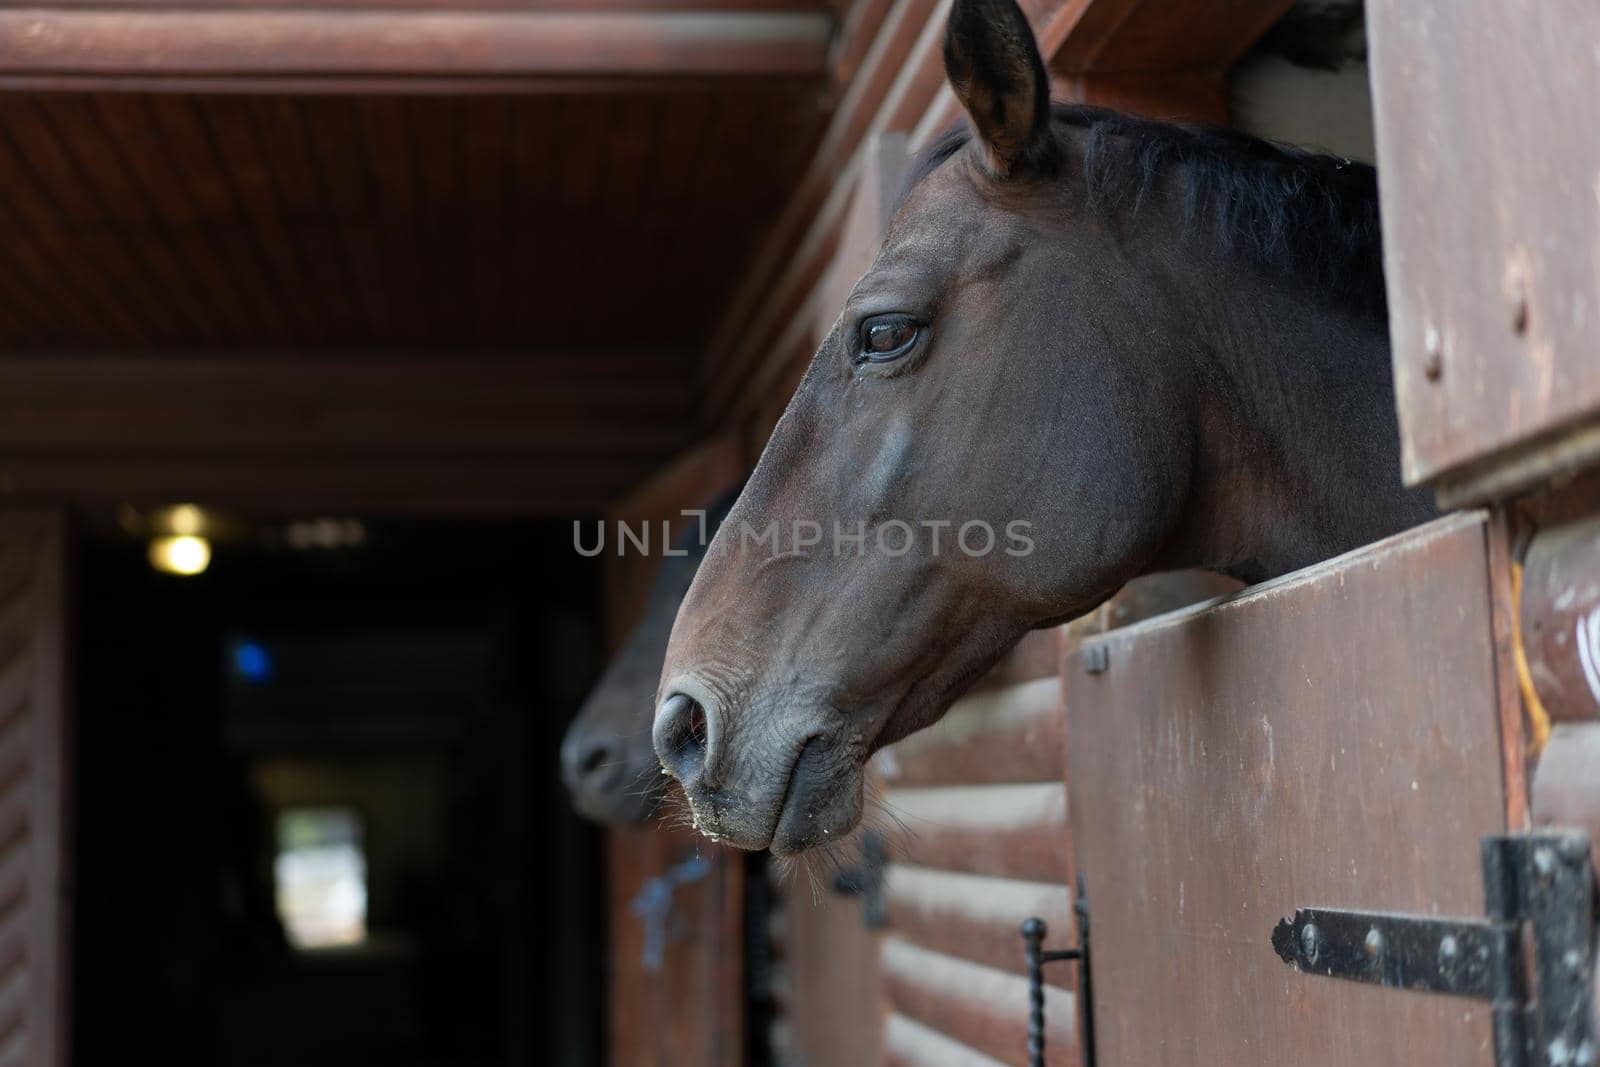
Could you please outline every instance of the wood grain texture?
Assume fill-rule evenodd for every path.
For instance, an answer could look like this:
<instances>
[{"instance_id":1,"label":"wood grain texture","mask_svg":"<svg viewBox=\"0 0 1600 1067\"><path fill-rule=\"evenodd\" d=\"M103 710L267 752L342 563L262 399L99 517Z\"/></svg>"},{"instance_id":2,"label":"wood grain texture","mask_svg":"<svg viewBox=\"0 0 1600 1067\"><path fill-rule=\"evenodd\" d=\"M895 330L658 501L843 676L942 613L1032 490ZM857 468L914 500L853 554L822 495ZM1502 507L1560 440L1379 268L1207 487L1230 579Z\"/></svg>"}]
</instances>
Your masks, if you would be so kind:
<instances>
[{"instance_id":1,"label":"wood grain texture","mask_svg":"<svg viewBox=\"0 0 1600 1067\"><path fill-rule=\"evenodd\" d=\"M1109 655L1106 673L1066 673L1074 841L1094 920L1096 1036L1101 1067L1225 1064L1380 1065L1418 1062L1491 1064L1490 1019L1484 1006L1298 975L1278 961L1268 940L1274 923L1300 906L1315 905L1463 916L1482 914L1478 839L1505 828L1485 524L1480 514L1445 519L1214 604L1096 637Z\"/></svg>"},{"instance_id":2,"label":"wood grain texture","mask_svg":"<svg viewBox=\"0 0 1600 1067\"><path fill-rule=\"evenodd\" d=\"M681 1067L687 1063L712 1067L739 1067L743 1062L743 981L742 946L743 854L710 845L690 830L658 828L609 831L608 870L610 939L607 995L610 1067ZM659 968L652 970L646 960L645 925L633 905L649 880L662 876L701 855L711 864L706 876L675 887L665 949Z\"/></svg>"},{"instance_id":3,"label":"wood grain texture","mask_svg":"<svg viewBox=\"0 0 1600 1067\"><path fill-rule=\"evenodd\" d=\"M923 785L969 785L1061 781L1064 774L1064 725L1058 677L1051 676L998 689L987 689L962 699L936 726L912 735L880 752L873 761L884 782L895 788Z\"/></svg>"},{"instance_id":4,"label":"wood grain texture","mask_svg":"<svg viewBox=\"0 0 1600 1067\"><path fill-rule=\"evenodd\" d=\"M881 1060L885 1007L879 960L880 933L865 928L862 899L830 892L814 893L807 877L799 872L779 884L782 943L779 965L782 1027L775 1058L777 1064L875 1064Z\"/></svg>"},{"instance_id":5,"label":"wood grain texture","mask_svg":"<svg viewBox=\"0 0 1600 1067\"><path fill-rule=\"evenodd\" d=\"M59 1067L69 1062L67 1015L69 981L68 772L66 685L64 658L64 521L58 513L0 509L0 1063L22 1067Z\"/></svg>"},{"instance_id":6,"label":"wood grain texture","mask_svg":"<svg viewBox=\"0 0 1600 1067\"><path fill-rule=\"evenodd\" d=\"M1026 918L1044 918L1049 928L1048 948L1075 944L1076 934L1070 889L1063 884L1019 881L893 864L889 869L886 886L889 926L897 938L933 951L1018 975L1026 974L1020 927ZM1074 988L1072 966L1046 967L1046 982L1064 989Z\"/></svg>"},{"instance_id":7,"label":"wood grain texture","mask_svg":"<svg viewBox=\"0 0 1600 1067\"><path fill-rule=\"evenodd\" d=\"M1000 1062L945 1035L936 1028L927 1026L899 1014L891 1014L885 1022L885 1067L1000 1067Z\"/></svg>"},{"instance_id":8,"label":"wood grain texture","mask_svg":"<svg viewBox=\"0 0 1600 1067\"><path fill-rule=\"evenodd\" d=\"M1067 874L1067 801L1065 785L1058 783L968 786L957 785L886 790L882 805L893 813L895 825L887 829L893 861L919 866L1038 882L1064 882Z\"/></svg>"},{"instance_id":9,"label":"wood grain texture","mask_svg":"<svg viewBox=\"0 0 1600 1067\"><path fill-rule=\"evenodd\" d=\"M963 1045L1013 1067L1026 1067L1028 988L1026 978L934 952L891 936L885 939L881 959L888 999L895 1013L922 1023ZM1046 989L1046 1045L1058 1062L1073 1062L1077 1055L1076 1012L1074 994L1050 985Z\"/></svg>"},{"instance_id":10,"label":"wood grain texture","mask_svg":"<svg viewBox=\"0 0 1600 1067\"><path fill-rule=\"evenodd\" d=\"M652 350L676 362L681 381L743 256L809 157L827 111L811 80L771 79L718 88L668 81L630 90L452 97L265 94L228 96L175 93L9 93L0 96L0 234L9 256L0 269L0 349L63 355L100 351L260 354L419 350L549 353L549 374L584 373L592 357L621 349Z\"/></svg>"},{"instance_id":11,"label":"wood grain texture","mask_svg":"<svg viewBox=\"0 0 1600 1067\"><path fill-rule=\"evenodd\" d=\"M832 18L824 11L700 12L414 10L187 8L145 6L118 10L40 6L0 10L0 86L42 76L68 82L74 78L211 79L215 85L238 78L255 87L265 81L316 79L323 90L364 92L361 79L520 78L551 76L599 82L609 76L640 78L682 76L819 76L825 69Z\"/></svg>"},{"instance_id":12,"label":"wood grain texture","mask_svg":"<svg viewBox=\"0 0 1600 1067\"><path fill-rule=\"evenodd\" d=\"M1600 34L1600 9L1585 0L1558 0L1525 7L1475 0L1439 5L1377 0L1367 7L1377 147L1385 168L1381 187L1385 259L1405 476L1411 484L1442 478L1456 482L1456 498L1500 464L1531 456L1535 461L1511 481L1489 482L1502 495L1564 466L1600 458L1600 430L1590 430L1583 455L1561 456L1554 435L1600 420L1600 359L1596 359L1593 322L1600 276L1600 142L1572 132L1600 127L1600 68L1593 51Z\"/></svg>"},{"instance_id":13,"label":"wood grain texture","mask_svg":"<svg viewBox=\"0 0 1600 1067\"><path fill-rule=\"evenodd\" d=\"M1042 36L1059 40L1052 59L1055 69L1068 75L1141 71L1168 72L1228 69L1291 5L1292 0L1224 0L1200 6L1182 0L1074 0L1062 8L1058 25L1047 25Z\"/></svg>"}]
</instances>

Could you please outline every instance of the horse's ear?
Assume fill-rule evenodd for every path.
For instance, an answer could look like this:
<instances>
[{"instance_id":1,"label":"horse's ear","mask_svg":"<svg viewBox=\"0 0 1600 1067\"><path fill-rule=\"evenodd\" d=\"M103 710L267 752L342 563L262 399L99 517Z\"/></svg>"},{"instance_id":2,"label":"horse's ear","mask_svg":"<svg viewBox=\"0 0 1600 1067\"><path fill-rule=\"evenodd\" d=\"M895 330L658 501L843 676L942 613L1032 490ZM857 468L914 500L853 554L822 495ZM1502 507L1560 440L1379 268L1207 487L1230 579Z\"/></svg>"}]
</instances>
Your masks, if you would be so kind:
<instances>
[{"instance_id":1,"label":"horse's ear","mask_svg":"<svg viewBox=\"0 0 1600 1067\"><path fill-rule=\"evenodd\" d=\"M954 0L949 18L944 51L946 74L955 94L964 106L981 140L985 163L993 176L1003 178L1033 163L1042 163L1049 155L1049 80L1032 31L1015 0Z\"/></svg>"}]
</instances>

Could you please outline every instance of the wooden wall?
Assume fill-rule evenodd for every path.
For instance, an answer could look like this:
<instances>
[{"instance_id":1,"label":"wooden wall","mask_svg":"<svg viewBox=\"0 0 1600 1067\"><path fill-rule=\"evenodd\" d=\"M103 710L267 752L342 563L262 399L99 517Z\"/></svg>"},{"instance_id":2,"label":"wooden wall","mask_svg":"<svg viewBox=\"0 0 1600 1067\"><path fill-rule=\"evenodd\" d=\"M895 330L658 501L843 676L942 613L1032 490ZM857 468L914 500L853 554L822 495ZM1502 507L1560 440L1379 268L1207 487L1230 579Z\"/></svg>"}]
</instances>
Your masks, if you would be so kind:
<instances>
[{"instance_id":1,"label":"wooden wall","mask_svg":"<svg viewBox=\"0 0 1600 1067\"><path fill-rule=\"evenodd\" d=\"M1047 920L1052 948L1074 944L1072 869L1067 818L1064 719L1054 654L1057 632L1035 632L984 687L960 701L937 726L888 748L874 762L884 787L879 805L892 856L884 879L888 924L880 947L879 966L889 1011L883 1038L886 1064L934 1067L979 1061L1025 1067L1028 1000L1020 926L1030 916ZM1075 1063L1078 1043L1074 970L1061 963L1046 969L1047 1042L1057 1062Z\"/></svg>"},{"instance_id":2,"label":"wooden wall","mask_svg":"<svg viewBox=\"0 0 1600 1067\"><path fill-rule=\"evenodd\" d=\"M68 980L66 775L69 767L64 654L64 523L59 513L0 510L0 1064L18 1067L58 1067L68 1062L66 1017Z\"/></svg>"}]
</instances>

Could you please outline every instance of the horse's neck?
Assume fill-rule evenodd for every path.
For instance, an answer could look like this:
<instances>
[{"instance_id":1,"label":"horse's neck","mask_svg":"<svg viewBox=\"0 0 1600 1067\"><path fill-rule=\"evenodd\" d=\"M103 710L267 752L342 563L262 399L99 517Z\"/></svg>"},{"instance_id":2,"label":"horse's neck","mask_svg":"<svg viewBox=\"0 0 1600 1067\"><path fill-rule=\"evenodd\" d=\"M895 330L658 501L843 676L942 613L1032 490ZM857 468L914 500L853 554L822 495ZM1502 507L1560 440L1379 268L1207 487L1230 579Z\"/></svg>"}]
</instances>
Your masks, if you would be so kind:
<instances>
[{"instance_id":1,"label":"horse's neck","mask_svg":"<svg viewBox=\"0 0 1600 1067\"><path fill-rule=\"evenodd\" d=\"M1434 513L1428 494L1401 485L1397 430L1386 328L1381 319L1317 306L1308 297L1262 286L1263 292L1251 294L1247 282L1191 321L1200 322L1204 345L1197 381L1198 429L1189 500L1165 565L1206 567L1254 582L1293 570L1424 521Z\"/></svg>"}]
</instances>

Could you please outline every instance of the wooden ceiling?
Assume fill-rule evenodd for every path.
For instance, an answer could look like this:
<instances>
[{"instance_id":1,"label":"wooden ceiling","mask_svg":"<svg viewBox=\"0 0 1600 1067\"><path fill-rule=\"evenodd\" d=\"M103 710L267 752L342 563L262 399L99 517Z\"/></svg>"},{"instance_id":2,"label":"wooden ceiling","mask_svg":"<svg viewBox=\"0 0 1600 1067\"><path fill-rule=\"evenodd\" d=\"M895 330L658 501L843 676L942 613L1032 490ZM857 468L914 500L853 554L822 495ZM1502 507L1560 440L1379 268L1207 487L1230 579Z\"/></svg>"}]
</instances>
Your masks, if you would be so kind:
<instances>
[{"instance_id":1,"label":"wooden ceiling","mask_svg":"<svg viewBox=\"0 0 1600 1067\"><path fill-rule=\"evenodd\" d=\"M523 96L287 96L20 92L0 95L0 233L9 253L0 269L0 345L10 349L340 348L489 347L568 349L597 346L683 349L698 343L759 230L807 157L823 115L814 90L766 88Z\"/></svg>"},{"instance_id":2,"label":"wooden ceiling","mask_svg":"<svg viewBox=\"0 0 1600 1067\"><path fill-rule=\"evenodd\" d=\"M691 367L733 285L814 151L835 97L827 63L831 8L798 0L714 0L686 13L675 0L577 0L537 9L498 0L470 4L354 1L337 10L213 0L182 10L144 1L105 7L73 2L0 12L0 375L0 495L141 503L189 499L277 511L313 506L377 512L574 514L602 508L693 440Z\"/></svg>"}]
</instances>

